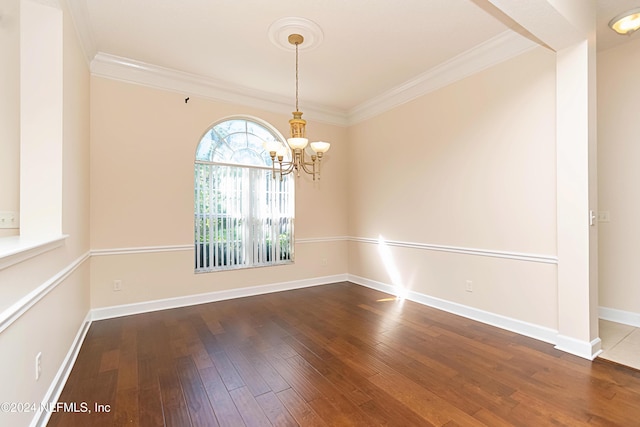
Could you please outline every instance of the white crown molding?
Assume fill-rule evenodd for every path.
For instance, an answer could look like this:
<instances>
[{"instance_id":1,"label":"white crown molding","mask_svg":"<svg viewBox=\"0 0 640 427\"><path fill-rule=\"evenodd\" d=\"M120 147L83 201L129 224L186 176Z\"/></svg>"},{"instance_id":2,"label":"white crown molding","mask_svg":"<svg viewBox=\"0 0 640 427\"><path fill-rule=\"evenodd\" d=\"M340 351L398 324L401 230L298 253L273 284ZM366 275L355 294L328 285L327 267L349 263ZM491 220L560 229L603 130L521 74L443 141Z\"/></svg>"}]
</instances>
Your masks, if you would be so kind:
<instances>
[{"instance_id":1,"label":"white crown molding","mask_svg":"<svg viewBox=\"0 0 640 427\"><path fill-rule=\"evenodd\" d=\"M499 63L524 53L538 45L534 42L511 30L507 30L495 37L465 52L386 92L355 107L349 111L348 120L349 124L358 123L390 110L436 90L472 75Z\"/></svg>"},{"instance_id":2,"label":"white crown molding","mask_svg":"<svg viewBox=\"0 0 640 427\"><path fill-rule=\"evenodd\" d=\"M243 105L283 114L290 114L292 106L289 98L251 89L219 80L154 65L101 52L98 52L91 62L90 70L93 75L165 90L169 90L191 96L229 103ZM343 126L348 126L345 112L333 110L326 107L305 103L305 113L307 117L317 121Z\"/></svg>"},{"instance_id":3,"label":"white crown molding","mask_svg":"<svg viewBox=\"0 0 640 427\"><path fill-rule=\"evenodd\" d=\"M513 31L509 30L398 86L378 96L355 107L347 112L319 105L306 104L305 111L309 119L345 127L366 120L417 98L523 53L539 45ZM90 61L90 68L93 75L175 92L216 101L248 106L288 115L291 110L290 99L261 91L202 76L192 74L102 52L97 52ZM86 53L89 57L96 51L90 29L87 25L77 23L76 27L81 38ZM86 12L82 7L76 6L79 10L73 13L76 18ZM75 20L79 22L88 22L88 17ZM68 0L74 6L77 0Z\"/></svg>"}]
</instances>

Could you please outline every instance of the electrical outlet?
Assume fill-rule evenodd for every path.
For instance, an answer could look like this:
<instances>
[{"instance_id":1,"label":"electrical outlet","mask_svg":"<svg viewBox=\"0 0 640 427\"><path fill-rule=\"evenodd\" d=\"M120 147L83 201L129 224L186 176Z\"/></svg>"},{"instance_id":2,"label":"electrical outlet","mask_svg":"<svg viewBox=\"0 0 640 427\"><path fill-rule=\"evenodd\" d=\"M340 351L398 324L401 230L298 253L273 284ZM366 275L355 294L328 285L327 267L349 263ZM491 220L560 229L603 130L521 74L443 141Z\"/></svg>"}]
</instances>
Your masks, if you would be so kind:
<instances>
[{"instance_id":1,"label":"electrical outlet","mask_svg":"<svg viewBox=\"0 0 640 427\"><path fill-rule=\"evenodd\" d=\"M19 212L3 211L0 214L0 229L19 229Z\"/></svg>"},{"instance_id":2,"label":"electrical outlet","mask_svg":"<svg viewBox=\"0 0 640 427\"><path fill-rule=\"evenodd\" d=\"M473 282L470 280L466 280L466 283L465 288L466 292L473 292Z\"/></svg>"},{"instance_id":3,"label":"electrical outlet","mask_svg":"<svg viewBox=\"0 0 640 427\"><path fill-rule=\"evenodd\" d=\"M597 218L599 223L600 222L610 222L610 215L609 211L598 211Z\"/></svg>"},{"instance_id":4,"label":"electrical outlet","mask_svg":"<svg viewBox=\"0 0 640 427\"><path fill-rule=\"evenodd\" d=\"M122 289L122 280L118 279L113 281L113 291L121 291Z\"/></svg>"},{"instance_id":5,"label":"electrical outlet","mask_svg":"<svg viewBox=\"0 0 640 427\"><path fill-rule=\"evenodd\" d=\"M40 352L36 355L35 362L35 377L36 381L39 380L41 373L41 359L42 353Z\"/></svg>"},{"instance_id":6,"label":"electrical outlet","mask_svg":"<svg viewBox=\"0 0 640 427\"><path fill-rule=\"evenodd\" d=\"M322 258L321 260L321 264L322 266L326 266L328 265L328 261L327 258Z\"/></svg>"}]
</instances>

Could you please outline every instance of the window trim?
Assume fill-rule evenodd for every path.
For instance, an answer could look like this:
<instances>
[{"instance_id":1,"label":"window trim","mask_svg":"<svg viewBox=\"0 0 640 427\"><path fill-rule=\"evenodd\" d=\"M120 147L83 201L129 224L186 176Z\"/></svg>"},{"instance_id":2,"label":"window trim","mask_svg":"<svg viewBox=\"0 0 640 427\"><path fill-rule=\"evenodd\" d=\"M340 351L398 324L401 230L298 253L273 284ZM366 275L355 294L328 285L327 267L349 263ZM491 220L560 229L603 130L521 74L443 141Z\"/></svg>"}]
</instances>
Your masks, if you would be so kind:
<instances>
[{"instance_id":1,"label":"window trim","mask_svg":"<svg viewBox=\"0 0 640 427\"><path fill-rule=\"evenodd\" d=\"M258 233L258 236L264 236L266 240L260 250L254 245L261 240L244 234L238 239L243 243L245 256L250 251L251 258L249 263L242 263L204 267L203 256L208 257L211 252L219 250L218 245L213 246L213 242L200 243L202 238L207 234L198 233L198 219L204 215L198 208L199 187L196 175L194 179L194 257L196 274L222 271L235 270L293 264L295 257L295 240L294 236L295 208L295 181L287 182L288 188L286 199L292 203L289 214L279 218L279 223L282 224L282 217L289 224L288 237L287 258L282 259L277 255L277 259L266 262L260 262L260 257L269 257L268 253L273 257L273 252L266 252L268 237ZM271 124L259 118L248 115L232 115L217 120L211 124L201 136L196 147L194 158L194 175L200 172L198 168L203 166L211 168L219 167L230 167L242 169L246 173L251 174L250 169L264 173L264 177L259 178L260 182L264 179L273 180L270 174L273 170L272 164L268 164L263 150L260 155L264 163L259 165L218 161L214 161L215 153L215 147L209 152L208 161L201 158L205 156L198 156L202 143L210 132L217 126L228 121L245 121L244 133L260 137L260 135L249 132L249 125L253 124L262 127L272 135L286 150L286 157L290 157L290 150L283 135ZM245 216L247 207L242 207L241 218L250 218L252 222L257 218L253 215ZM202 249L198 245L207 247L207 254L203 255ZM254 180L249 177L251 185L255 184ZM210 213L211 218L220 214ZM263 254L256 257L256 250ZM274 252L280 254L279 246ZM254 208L249 208L249 212L253 212ZM214 173L212 168L207 173ZM250 203L254 203L253 197ZM284 177L289 181L289 177ZM280 241L278 233L278 242Z\"/></svg>"}]
</instances>

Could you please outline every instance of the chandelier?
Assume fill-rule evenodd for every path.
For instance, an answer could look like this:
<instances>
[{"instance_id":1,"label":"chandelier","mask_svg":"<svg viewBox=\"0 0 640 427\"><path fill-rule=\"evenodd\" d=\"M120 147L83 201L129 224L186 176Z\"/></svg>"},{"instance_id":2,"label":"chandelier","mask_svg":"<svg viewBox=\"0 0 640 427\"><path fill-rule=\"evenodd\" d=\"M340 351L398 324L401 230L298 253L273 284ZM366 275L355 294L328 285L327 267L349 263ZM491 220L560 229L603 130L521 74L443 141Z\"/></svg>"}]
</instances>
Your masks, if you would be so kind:
<instances>
[{"instance_id":1,"label":"chandelier","mask_svg":"<svg viewBox=\"0 0 640 427\"><path fill-rule=\"evenodd\" d=\"M292 152L291 161L285 161L284 156L286 148L273 141L265 143L265 148L270 154L272 162L273 179L278 174L282 177L295 171L297 176L300 176L300 170L313 176L313 180L320 179L320 164L324 154L330 147L330 143L321 141L309 143L306 137L306 122L302 117L303 112L299 111L298 104L299 85L298 80L298 46L303 43L304 39L302 35L298 34L292 34L288 36L288 42L295 46L295 82L296 86L295 97L295 112L293 112L293 118L289 120L290 128L290 136L287 140L288 145ZM309 154L305 151L308 144L314 154Z\"/></svg>"},{"instance_id":2,"label":"chandelier","mask_svg":"<svg viewBox=\"0 0 640 427\"><path fill-rule=\"evenodd\" d=\"M640 8L636 8L620 14L614 17L609 23L609 27L619 34L624 35L630 35L634 32L640 29Z\"/></svg>"}]
</instances>

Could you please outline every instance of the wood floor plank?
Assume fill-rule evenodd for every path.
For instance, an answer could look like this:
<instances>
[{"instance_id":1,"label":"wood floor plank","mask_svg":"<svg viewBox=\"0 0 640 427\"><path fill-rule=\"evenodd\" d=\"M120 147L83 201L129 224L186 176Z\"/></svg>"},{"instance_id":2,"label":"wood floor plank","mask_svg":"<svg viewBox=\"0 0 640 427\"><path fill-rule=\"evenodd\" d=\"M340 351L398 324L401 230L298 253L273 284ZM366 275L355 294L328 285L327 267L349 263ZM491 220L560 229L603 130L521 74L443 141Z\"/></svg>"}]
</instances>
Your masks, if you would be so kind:
<instances>
[{"instance_id":1,"label":"wood floor plank","mask_svg":"<svg viewBox=\"0 0 640 427\"><path fill-rule=\"evenodd\" d=\"M290 388L289 384L265 358L255 349L251 347L243 347L242 352L248 361L260 375L272 391L276 393L283 390Z\"/></svg>"},{"instance_id":2,"label":"wood floor plank","mask_svg":"<svg viewBox=\"0 0 640 427\"><path fill-rule=\"evenodd\" d=\"M220 375L228 391L245 386L245 382L244 381L229 358L226 352L215 352L217 353L209 354L217 371Z\"/></svg>"},{"instance_id":3,"label":"wood floor plank","mask_svg":"<svg viewBox=\"0 0 640 427\"><path fill-rule=\"evenodd\" d=\"M212 367L199 370L199 373L205 388L207 395L212 406L218 422L221 427L237 427L244 426L244 422L230 394L215 367Z\"/></svg>"},{"instance_id":4,"label":"wood floor plank","mask_svg":"<svg viewBox=\"0 0 640 427\"><path fill-rule=\"evenodd\" d=\"M110 411L83 413L61 411L52 414L48 426L55 427L131 425L153 427L198 425L232 427L255 426L481 426L633 426L640 420L640 371L599 360L589 361L556 350L552 345L345 282L92 322L61 396L59 402L101 404Z\"/></svg>"},{"instance_id":5,"label":"wood floor plank","mask_svg":"<svg viewBox=\"0 0 640 427\"><path fill-rule=\"evenodd\" d=\"M295 420L291 415L283 404L273 392L268 392L256 397L256 400L273 426L291 427L298 426Z\"/></svg>"},{"instance_id":6,"label":"wood floor plank","mask_svg":"<svg viewBox=\"0 0 640 427\"><path fill-rule=\"evenodd\" d=\"M192 425L195 427L218 427L218 423L199 374L194 363L190 357L184 357L177 360L177 373L181 384Z\"/></svg>"},{"instance_id":7,"label":"wood floor plank","mask_svg":"<svg viewBox=\"0 0 640 427\"><path fill-rule=\"evenodd\" d=\"M244 422L247 427L260 427L267 426L271 424L268 418L254 397L249 389L245 386L232 390L229 392Z\"/></svg>"},{"instance_id":8,"label":"wood floor plank","mask_svg":"<svg viewBox=\"0 0 640 427\"><path fill-rule=\"evenodd\" d=\"M291 339L287 341L305 361L316 371L328 380L339 392L347 397L350 401L359 406L372 399L368 395L361 390L355 385L342 373L332 368L331 359L327 360L321 359L314 353L295 339Z\"/></svg>"},{"instance_id":9,"label":"wood floor plank","mask_svg":"<svg viewBox=\"0 0 640 427\"><path fill-rule=\"evenodd\" d=\"M187 406L184 397L178 376L173 366L169 368L161 368L158 377L160 388L160 394L164 417L164 422L166 426L174 427L188 427L192 426Z\"/></svg>"},{"instance_id":10,"label":"wood floor plank","mask_svg":"<svg viewBox=\"0 0 640 427\"><path fill-rule=\"evenodd\" d=\"M347 398L331 381L316 370L301 356L298 356L287 359L287 361L297 375L305 378L314 385L324 399L329 402L339 413L347 416L354 425L369 426L373 424L372 419L356 404Z\"/></svg>"},{"instance_id":11,"label":"wood floor plank","mask_svg":"<svg viewBox=\"0 0 640 427\"><path fill-rule=\"evenodd\" d=\"M277 393L279 399L292 415L300 426L311 427L325 427L329 425L313 410L303 398L298 395L294 389L290 388Z\"/></svg>"},{"instance_id":12,"label":"wood floor plank","mask_svg":"<svg viewBox=\"0 0 640 427\"><path fill-rule=\"evenodd\" d=\"M271 391L271 389L262 377L248 360L244 356L239 349L235 348L227 349L227 354L240 376L242 377L243 381L254 396L258 396Z\"/></svg>"},{"instance_id":13,"label":"wood floor plank","mask_svg":"<svg viewBox=\"0 0 640 427\"><path fill-rule=\"evenodd\" d=\"M137 349L137 329L133 328L123 328L121 338L121 347L117 375L117 389L114 403L109 407L113 412L115 423L119 425L139 425L139 420L138 395L139 389Z\"/></svg>"}]
</instances>

